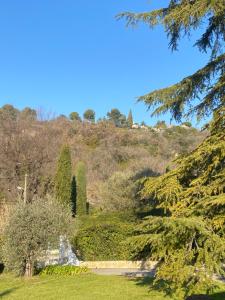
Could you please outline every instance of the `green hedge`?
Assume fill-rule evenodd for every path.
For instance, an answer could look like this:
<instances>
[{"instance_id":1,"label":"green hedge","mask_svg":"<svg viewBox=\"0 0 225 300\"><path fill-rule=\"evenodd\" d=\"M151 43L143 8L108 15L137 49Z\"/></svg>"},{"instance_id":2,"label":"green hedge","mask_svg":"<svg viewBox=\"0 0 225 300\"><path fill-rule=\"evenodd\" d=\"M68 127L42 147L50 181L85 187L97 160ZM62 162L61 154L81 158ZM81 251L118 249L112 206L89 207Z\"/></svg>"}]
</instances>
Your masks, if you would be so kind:
<instances>
[{"instance_id":1,"label":"green hedge","mask_svg":"<svg viewBox=\"0 0 225 300\"><path fill-rule=\"evenodd\" d=\"M129 260L131 257L130 249L127 246L125 242L127 238L132 234L133 229L133 225L130 223L122 221L119 219L114 217L110 219L109 216L107 219L103 217L97 218L95 219L90 217L85 223L84 221L82 228L78 233L72 242L74 248L79 259L86 261L93 261L116 260Z\"/></svg>"},{"instance_id":2,"label":"green hedge","mask_svg":"<svg viewBox=\"0 0 225 300\"><path fill-rule=\"evenodd\" d=\"M87 267L68 266L62 266L57 265L53 266L48 266L43 269L38 273L41 275L48 275L65 276L74 276L79 274L88 273L89 271Z\"/></svg>"}]
</instances>

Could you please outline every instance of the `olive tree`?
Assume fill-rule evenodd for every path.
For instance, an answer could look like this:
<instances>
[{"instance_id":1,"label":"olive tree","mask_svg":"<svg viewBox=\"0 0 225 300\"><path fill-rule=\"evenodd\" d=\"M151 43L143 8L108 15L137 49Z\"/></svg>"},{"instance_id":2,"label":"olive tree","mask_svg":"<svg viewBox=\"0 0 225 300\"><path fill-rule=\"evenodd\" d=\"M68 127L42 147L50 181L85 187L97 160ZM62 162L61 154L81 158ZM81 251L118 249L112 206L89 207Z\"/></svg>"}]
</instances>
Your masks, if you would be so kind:
<instances>
[{"instance_id":1,"label":"olive tree","mask_svg":"<svg viewBox=\"0 0 225 300\"><path fill-rule=\"evenodd\" d=\"M17 275L24 275L29 277L33 275L36 262L40 257L44 257L46 250L50 247L57 247L57 243L59 243L59 235L65 235L69 237L72 223L71 213L68 207L60 205L53 199L49 198L44 200L40 199L28 204L20 203L14 206L9 217L3 233L4 240L3 251L3 260L7 270L13 271L17 273Z\"/></svg>"}]
</instances>

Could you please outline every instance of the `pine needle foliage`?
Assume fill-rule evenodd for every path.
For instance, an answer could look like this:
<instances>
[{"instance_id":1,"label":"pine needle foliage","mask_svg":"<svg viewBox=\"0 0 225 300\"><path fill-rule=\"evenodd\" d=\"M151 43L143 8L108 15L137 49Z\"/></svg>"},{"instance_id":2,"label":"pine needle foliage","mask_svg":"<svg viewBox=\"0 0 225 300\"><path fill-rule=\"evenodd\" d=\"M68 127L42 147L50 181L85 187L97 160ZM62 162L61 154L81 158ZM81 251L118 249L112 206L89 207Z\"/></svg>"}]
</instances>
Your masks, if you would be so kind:
<instances>
[{"instance_id":1,"label":"pine needle foliage","mask_svg":"<svg viewBox=\"0 0 225 300\"><path fill-rule=\"evenodd\" d=\"M149 108L154 108L153 115L158 115L163 112L170 111L175 119L180 121L185 110L187 110L187 115L196 115L200 119L206 115L210 115L213 110L225 105L224 92L225 94L225 79L224 74L225 64L224 43L225 21L225 0L170 0L168 7L163 8L149 12L139 13L134 13L126 12L119 15L118 18L125 18L128 25L135 25L139 22L143 22L147 24L152 28L157 25L163 24L169 39L169 45L172 50L177 50L180 38L185 35L190 36L193 31L197 29L205 22L205 30L194 45L202 52L206 52L210 51L211 55L210 62L205 66L192 75L186 77L182 81L164 89L156 90L139 98L140 101L144 101Z\"/></svg>"},{"instance_id":2,"label":"pine needle foliage","mask_svg":"<svg viewBox=\"0 0 225 300\"><path fill-rule=\"evenodd\" d=\"M225 241L215 233L211 222L206 223L202 217L192 217L188 218L180 217L147 217L136 229L136 237L128 240L130 246L134 253L138 253L141 258L149 258L149 253L151 253L151 259L159 260L155 283L156 286L161 284L162 280L165 288L172 293L178 290L183 290L188 293L203 289L206 290L211 287L211 279L214 273L225 275L220 261L225 258Z\"/></svg>"},{"instance_id":3,"label":"pine needle foliage","mask_svg":"<svg viewBox=\"0 0 225 300\"><path fill-rule=\"evenodd\" d=\"M178 215L185 214L187 210L193 212L195 211L196 207L201 207L206 200L211 203L211 199L216 199L224 196L224 206L225 204L225 132L224 128L225 116L225 107L215 114L215 118L211 125L211 135L196 149L191 153L181 158L176 161L177 167L176 169L169 172L160 177L146 180L142 193L143 197L148 197L153 200L155 204L167 209L172 213Z\"/></svg>"},{"instance_id":4,"label":"pine needle foliage","mask_svg":"<svg viewBox=\"0 0 225 300\"><path fill-rule=\"evenodd\" d=\"M204 24L204 31L194 45L202 52L210 52L210 59L206 66L179 82L169 87L151 92L139 98L140 101L144 101L149 108L153 109L153 115L158 115L169 111L178 122L184 117L196 116L198 120L213 113L213 120L209 127L210 134L200 146L188 155L178 158L174 169L159 177L145 179L141 196L151 204L152 208L164 208L164 215L160 217L151 216L143 221L138 227L135 236L128 241L133 249L135 256L154 259L159 261L154 285L172 293L179 290L184 294L190 294L195 293L199 290L212 288L215 283L214 278L215 273L219 276L225 274L222 268L225 258L225 117L225 56L224 52L225 14L225 0L170 0L167 7L144 13L122 13L117 17L126 19L128 25L135 25L139 22L144 22L152 28L157 25L163 25L168 36L170 49L177 50L180 38L186 35L190 36L192 32Z\"/></svg>"},{"instance_id":5,"label":"pine needle foliage","mask_svg":"<svg viewBox=\"0 0 225 300\"><path fill-rule=\"evenodd\" d=\"M176 290L181 290L185 293L191 293L199 289L210 289L215 285L213 274L220 276L223 274L222 265L225 259L225 142L225 132L224 128L225 120L225 107L214 114L214 120L211 124L211 135L195 150L191 153L177 160L175 169L159 177L146 179L144 185L142 192L142 197L149 200L149 202L153 208L164 208L164 216L160 218L154 217L147 219L140 225L136 235L132 241L132 245L134 245L134 253L141 256L160 260L159 267L156 276L155 285L159 287L159 283L163 280L164 288L168 291L173 292Z\"/></svg>"},{"instance_id":6,"label":"pine needle foliage","mask_svg":"<svg viewBox=\"0 0 225 300\"><path fill-rule=\"evenodd\" d=\"M72 172L71 155L69 146L65 145L62 149L59 157L55 179L55 195L57 200L62 204L71 206L71 182Z\"/></svg>"}]
</instances>

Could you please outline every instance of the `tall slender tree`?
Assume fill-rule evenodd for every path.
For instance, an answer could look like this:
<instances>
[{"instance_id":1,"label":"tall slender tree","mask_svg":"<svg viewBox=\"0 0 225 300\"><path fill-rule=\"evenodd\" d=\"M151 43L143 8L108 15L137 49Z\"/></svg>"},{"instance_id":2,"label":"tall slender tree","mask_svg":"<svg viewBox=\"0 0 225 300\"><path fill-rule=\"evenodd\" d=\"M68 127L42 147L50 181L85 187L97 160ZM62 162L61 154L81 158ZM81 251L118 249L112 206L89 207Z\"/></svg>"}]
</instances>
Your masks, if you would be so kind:
<instances>
[{"instance_id":1,"label":"tall slender tree","mask_svg":"<svg viewBox=\"0 0 225 300\"><path fill-rule=\"evenodd\" d=\"M76 208L77 194L76 179L76 178L77 177L73 176L71 184L71 200L72 212L73 218L76 214Z\"/></svg>"},{"instance_id":2,"label":"tall slender tree","mask_svg":"<svg viewBox=\"0 0 225 300\"><path fill-rule=\"evenodd\" d=\"M132 128L133 124L133 118L132 111L130 110L127 118L127 122L129 127Z\"/></svg>"},{"instance_id":3,"label":"tall slender tree","mask_svg":"<svg viewBox=\"0 0 225 300\"><path fill-rule=\"evenodd\" d=\"M87 200L86 181L86 167L84 163L85 162L80 162L77 164L76 171L76 183L77 191L76 210L76 215L79 216L85 215L87 212Z\"/></svg>"},{"instance_id":4,"label":"tall slender tree","mask_svg":"<svg viewBox=\"0 0 225 300\"><path fill-rule=\"evenodd\" d=\"M71 156L70 149L68 145L64 145L66 146L63 146L58 160L57 169L55 177L55 195L57 200L63 204L72 206L71 205L71 185L72 169Z\"/></svg>"}]
</instances>

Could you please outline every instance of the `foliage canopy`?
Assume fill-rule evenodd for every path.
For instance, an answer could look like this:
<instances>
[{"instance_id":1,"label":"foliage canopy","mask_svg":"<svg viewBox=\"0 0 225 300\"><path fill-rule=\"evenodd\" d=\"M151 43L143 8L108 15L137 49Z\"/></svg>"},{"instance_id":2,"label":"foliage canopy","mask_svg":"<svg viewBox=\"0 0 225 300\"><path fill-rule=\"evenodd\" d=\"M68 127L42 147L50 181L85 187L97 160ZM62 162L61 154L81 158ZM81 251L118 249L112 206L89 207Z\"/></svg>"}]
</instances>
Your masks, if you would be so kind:
<instances>
[{"instance_id":1,"label":"foliage canopy","mask_svg":"<svg viewBox=\"0 0 225 300\"><path fill-rule=\"evenodd\" d=\"M45 251L50 247L55 247L59 244L59 235L65 235L69 236L71 228L71 213L69 209L53 201L54 199L39 199L31 203L26 204L20 203L16 205L10 215L3 234L4 241L3 248L3 256L4 262L8 270L13 270L19 275L33 276L35 264L39 258L45 255Z\"/></svg>"},{"instance_id":2,"label":"foliage canopy","mask_svg":"<svg viewBox=\"0 0 225 300\"><path fill-rule=\"evenodd\" d=\"M164 89L156 90L139 98L140 101L144 101L149 108L154 108L153 114L157 115L164 112L169 111L176 120L180 121L186 108L188 108L187 115L197 114L198 119L211 114L212 110L222 107L225 103L224 95L225 91L224 65L225 57L224 52L223 54L225 25L225 4L223 0L170 0L168 6L150 12L138 13L134 13L126 12L119 15L118 18L126 18L128 25L135 25L139 22L143 22L147 24L151 27L162 24L164 27L169 39L169 45L173 50L177 50L179 41L183 35L191 35L192 31L198 29L203 22L206 23L205 30L195 44L201 52L211 52L211 58L209 63L195 73L183 79L182 81Z\"/></svg>"},{"instance_id":3,"label":"foliage canopy","mask_svg":"<svg viewBox=\"0 0 225 300\"><path fill-rule=\"evenodd\" d=\"M224 260L225 228L225 98L225 56L223 49L225 26L225 2L221 0L170 0L167 7L144 13L121 13L119 17L125 17L128 24L135 25L140 21L153 27L162 23L169 38L169 45L173 50L177 50L179 40L184 35L191 35L192 31L198 29L203 22L207 25L202 35L195 44L201 52L210 52L210 60L206 66L172 86L160 90L156 90L138 99L144 101L149 108L154 108L153 114L157 115L169 111L177 121L181 121L182 117L194 115L199 119L213 114L213 120L210 125L210 136L195 150L189 154L179 158L176 162L176 168L159 177L145 179L142 197L149 200L152 208L164 208L164 215L160 217L149 217L137 229L137 235L130 240L138 256L159 259L159 266L157 271L155 283L156 285L163 280L166 290L172 292L179 289L186 293L196 292L199 288L208 288L212 287L213 274L223 274L222 264Z\"/></svg>"}]
</instances>

